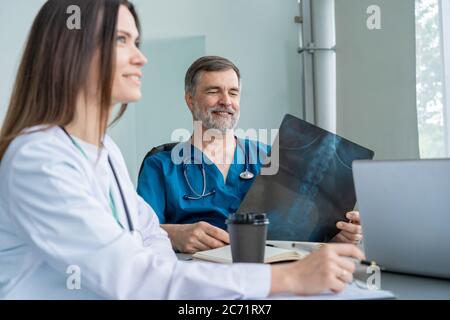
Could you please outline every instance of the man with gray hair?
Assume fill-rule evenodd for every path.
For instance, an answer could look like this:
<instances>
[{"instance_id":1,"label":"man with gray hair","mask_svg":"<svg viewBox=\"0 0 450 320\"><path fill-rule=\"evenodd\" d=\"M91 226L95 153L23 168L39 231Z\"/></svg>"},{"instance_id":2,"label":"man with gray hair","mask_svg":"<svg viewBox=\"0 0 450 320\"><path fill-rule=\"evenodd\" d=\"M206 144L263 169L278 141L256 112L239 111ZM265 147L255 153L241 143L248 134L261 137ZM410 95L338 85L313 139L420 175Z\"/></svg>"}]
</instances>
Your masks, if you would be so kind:
<instances>
[{"instance_id":1,"label":"man with gray hair","mask_svg":"<svg viewBox=\"0 0 450 320\"><path fill-rule=\"evenodd\" d=\"M228 59L215 56L206 56L198 59L188 69L185 79L185 100L192 114L194 122L194 131L189 141L179 144L174 150L182 150L181 162L175 162L172 150L164 150L145 158L139 178L137 191L154 209L160 220L161 226L168 234L174 248L179 251L191 253L219 247L229 243L229 237L226 231L225 221L229 214L236 212L257 175L260 174L263 159L269 150L267 146L255 141L235 137L235 130L240 114L241 77L239 69ZM362 237L358 212L350 212L346 215L353 223L340 222L337 226L341 231L334 240L342 242L358 242Z\"/></svg>"}]
</instances>

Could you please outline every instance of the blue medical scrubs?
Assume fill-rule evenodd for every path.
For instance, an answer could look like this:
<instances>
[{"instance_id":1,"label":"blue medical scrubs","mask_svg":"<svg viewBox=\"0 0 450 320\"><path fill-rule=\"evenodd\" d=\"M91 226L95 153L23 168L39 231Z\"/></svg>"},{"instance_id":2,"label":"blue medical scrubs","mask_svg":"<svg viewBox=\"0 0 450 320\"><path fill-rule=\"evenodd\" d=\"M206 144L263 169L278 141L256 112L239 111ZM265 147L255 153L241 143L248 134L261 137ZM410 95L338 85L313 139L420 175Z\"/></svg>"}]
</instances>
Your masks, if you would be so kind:
<instances>
[{"instance_id":1,"label":"blue medical scrubs","mask_svg":"<svg viewBox=\"0 0 450 320\"><path fill-rule=\"evenodd\" d=\"M240 139L237 144L233 162L230 166L226 181L217 166L208 159L203 153L189 142L179 143L176 147L182 159L188 159L189 164L173 163L171 156L171 151L162 151L146 158L139 178L137 192L152 206L159 218L161 224L188 224L205 221L226 231L225 221L229 214L236 212L256 177L260 172L262 157L266 156L269 149L267 145L253 141ZM196 200L186 199L184 195L196 197L189 187L184 176L185 171L192 187L197 194L202 194L203 186L203 180L201 166L202 161L205 172L206 182L205 194L214 190L215 194ZM240 174L245 170L245 163L244 146L248 153L248 170L254 174L254 178L247 180L240 178ZM182 150L190 150L190 155L184 155Z\"/></svg>"}]
</instances>

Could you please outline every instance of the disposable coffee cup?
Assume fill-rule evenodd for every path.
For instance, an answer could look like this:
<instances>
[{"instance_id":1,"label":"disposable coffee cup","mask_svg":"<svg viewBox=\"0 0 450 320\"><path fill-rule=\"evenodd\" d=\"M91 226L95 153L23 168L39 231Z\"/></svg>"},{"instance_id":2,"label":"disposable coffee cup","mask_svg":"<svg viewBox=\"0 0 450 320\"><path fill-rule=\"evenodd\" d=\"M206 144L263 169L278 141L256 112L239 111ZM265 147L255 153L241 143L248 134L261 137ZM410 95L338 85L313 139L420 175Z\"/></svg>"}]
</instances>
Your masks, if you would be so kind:
<instances>
[{"instance_id":1,"label":"disposable coffee cup","mask_svg":"<svg viewBox=\"0 0 450 320\"><path fill-rule=\"evenodd\" d=\"M226 221L229 234L233 263L239 262L256 263L264 263L265 247L269 221L265 213L236 213L230 215Z\"/></svg>"}]
</instances>

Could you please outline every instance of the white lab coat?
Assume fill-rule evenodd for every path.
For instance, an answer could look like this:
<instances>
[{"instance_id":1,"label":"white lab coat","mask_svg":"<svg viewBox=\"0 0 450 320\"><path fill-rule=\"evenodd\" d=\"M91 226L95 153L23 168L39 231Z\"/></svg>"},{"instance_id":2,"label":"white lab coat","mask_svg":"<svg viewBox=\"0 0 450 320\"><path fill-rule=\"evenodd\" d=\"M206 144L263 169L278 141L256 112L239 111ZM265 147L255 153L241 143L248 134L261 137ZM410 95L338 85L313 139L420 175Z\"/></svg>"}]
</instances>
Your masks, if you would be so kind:
<instances>
[{"instance_id":1,"label":"white lab coat","mask_svg":"<svg viewBox=\"0 0 450 320\"><path fill-rule=\"evenodd\" d=\"M270 288L270 267L266 265L249 264L222 265L207 263L178 261L164 230L160 228L158 220L152 209L138 196L128 175L124 161L118 148L109 137L105 137L104 144L114 164L127 201L134 225L141 235L133 235L119 226L112 215L110 206L100 187L92 166L76 148L60 128L54 127L48 129L22 135L11 143L0 164L0 299L74 299L78 298L137 299L214 299L257 298L267 296ZM81 289L68 289L66 282L69 277L70 265L79 268Z\"/></svg>"}]
</instances>

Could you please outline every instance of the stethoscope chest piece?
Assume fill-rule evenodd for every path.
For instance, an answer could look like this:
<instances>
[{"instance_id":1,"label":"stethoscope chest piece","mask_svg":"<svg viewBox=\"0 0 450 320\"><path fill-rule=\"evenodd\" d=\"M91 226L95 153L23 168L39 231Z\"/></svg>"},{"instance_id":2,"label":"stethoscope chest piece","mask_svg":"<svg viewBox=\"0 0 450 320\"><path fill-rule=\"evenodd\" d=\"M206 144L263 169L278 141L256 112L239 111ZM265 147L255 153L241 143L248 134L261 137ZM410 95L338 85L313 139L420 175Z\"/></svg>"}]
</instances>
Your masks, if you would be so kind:
<instances>
[{"instance_id":1,"label":"stethoscope chest piece","mask_svg":"<svg viewBox=\"0 0 450 320\"><path fill-rule=\"evenodd\" d=\"M245 180L249 180L254 178L254 174L246 169L245 171L241 172L239 176L240 176L241 179Z\"/></svg>"}]
</instances>

